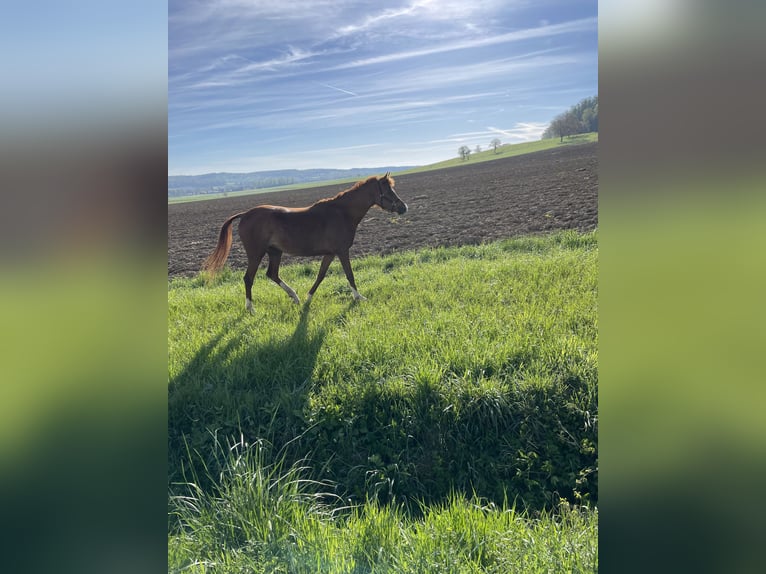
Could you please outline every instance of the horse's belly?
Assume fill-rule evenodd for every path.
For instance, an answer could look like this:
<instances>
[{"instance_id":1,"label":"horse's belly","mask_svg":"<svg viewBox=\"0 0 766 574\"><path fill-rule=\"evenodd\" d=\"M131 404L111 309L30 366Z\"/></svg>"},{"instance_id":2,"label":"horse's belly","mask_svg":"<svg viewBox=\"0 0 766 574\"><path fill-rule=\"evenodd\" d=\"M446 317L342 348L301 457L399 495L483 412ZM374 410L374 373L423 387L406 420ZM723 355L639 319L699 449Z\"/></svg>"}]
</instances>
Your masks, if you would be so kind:
<instances>
[{"instance_id":1,"label":"horse's belly","mask_svg":"<svg viewBox=\"0 0 766 574\"><path fill-rule=\"evenodd\" d=\"M353 239L348 233L342 232L329 226L317 226L313 229L303 228L299 225L290 225L282 228L272 236L272 244L285 253L301 256L318 256L335 253L349 248Z\"/></svg>"},{"instance_id":2,"label":"horse's belly","mask_svg":"<svg viewBox=\"0 0 766 574\"><path fill-rule=\"evenodd\" d=\"M328 254L334 252L323 245L294 241L296 240L274 240L272 245L281 251L291 255L304 256L318 256Z\"/></svg>"},{"instance_id":3,"label":"horse's belly","mask_svg":"<svg viewBox=\"0 0 766 574\"><path fill-rule=\"evenodd\" d=\"M324 236L322 234L304 235L279 232L273 235L270 242L270 245L288 254L300 256L319 256L337 252L340 249L344 249L346 242Z\"/></svg>"}]
</instances>

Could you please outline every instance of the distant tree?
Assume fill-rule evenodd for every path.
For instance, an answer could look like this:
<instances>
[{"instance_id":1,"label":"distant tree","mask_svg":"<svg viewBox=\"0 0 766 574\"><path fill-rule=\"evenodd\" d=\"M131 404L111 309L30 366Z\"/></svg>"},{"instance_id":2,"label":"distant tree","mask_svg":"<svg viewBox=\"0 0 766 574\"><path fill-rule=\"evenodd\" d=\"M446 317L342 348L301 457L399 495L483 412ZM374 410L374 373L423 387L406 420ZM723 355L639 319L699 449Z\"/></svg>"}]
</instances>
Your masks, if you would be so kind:
<instances>
[{"instance_id":1,"label":"distant tree","mask_svg":"<svg viewBox=\"0 0 766 574\"><path fill-rule=\"evenodd\" d=\"M576 118L580 124L581 133L598 131L598 100L597 95L593 97L584 99L573 107L571 112Z\"/></svg>"},{"instance_id":2,"label":"distant tree","mask_svg":"<svg viewBox=\"0 0 766 574\"><path fill-rule=\"evenodd\" d=\"M583 129L587 132L598 132L598 105L596 104L594 108L589 108L583 111L582 117Z\"/></svg>"},{"instance_id":3,"label":"distant tree","mask_svg":"<svg viewBox=\"0 0 766 574\"><path fill-rule=\"evenodd\" d=\"M501 140L497 138L494 138L490 143L490 144L493 149L494 153L497 153L497 149L501 146Z\"/></svg>"},{"instance_id":4,"label":"distant tree","mask_svg":"<svg viewBox=\"0 0 766 574\"><path fill-rule=\"evenodd\" d=\"M482 150L481 146L477 144L474 151L477 153L480 153Z\"/></svg>"},{"instance_id":5,"label":"distant tree","mask_svg":"<svg viewBox=\"0 0 766 574\"><path fill-rule=\"evenodd\" d=\"M577 133L582 133L581 124L576 118L576 117L570 114L565 114L555 119L551 124L552 136L559 136L562 143L564 137L568 137Z\"/></svg>"},{"instance_id":6,"label":"distant tree","mask_svg":"<svg viewBox=\"0 0 766 574\"><path fill-rule=\"evenodd\" d=\"M458 153L462 160L468 160L471 153L471 149L464 145L459 148Z\"/></svg>"},{"instance_id":7,"label":"distant tree","mask_svg":"<svg viewBox=\"0 0 766 574\"><path fill-rule=\"evenodd\" d=\"M567 111L555 117L549 125L542 135L542 139L555 137L559 136L562 142L564 137L568 137L580 133L598 132L598 95L584 100L573 106Z\"/></svg>"}]
</instances>

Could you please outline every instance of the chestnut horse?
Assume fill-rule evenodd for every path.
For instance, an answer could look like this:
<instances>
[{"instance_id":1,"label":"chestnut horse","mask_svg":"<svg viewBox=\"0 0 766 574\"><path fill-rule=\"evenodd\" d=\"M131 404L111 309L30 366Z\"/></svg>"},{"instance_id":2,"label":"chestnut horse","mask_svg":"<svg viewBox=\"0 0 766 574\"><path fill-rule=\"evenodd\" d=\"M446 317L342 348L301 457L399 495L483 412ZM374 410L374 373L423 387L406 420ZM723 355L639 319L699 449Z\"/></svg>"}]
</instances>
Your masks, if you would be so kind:
<instances>
[{"instance_id":1,"label":"chestnut horse","mask_svg":"<svg viewBox=\"0 0 766 574\"><path fill-rule=\"evenodd\" d=\"M222 268L229 254L232 242L232 222L239 218L239 235L248 257L248 267L244 277L247 310L253 312L251 290L256 272L265 254L269 255L268 277L280 286L296 304L301 303L296 292L279 278L279 267L283 252L294 255L307 256L323 256L318 275L307 296L308 303L325 276L329 266L335 256L339 258L355 300L366 299L357 291L349 257L349 250L354 240L357 227L364 216L374 204L387 211L403 214L407 211L407 206L397 195L394 188L394 179L387 173L381 177L371 177L338 194L334 197L320 200L308 207L298 208L264 205L231 216L223 223L216 248L203 264L203 269L214 275Z\"/></svg>"}]
</instances>

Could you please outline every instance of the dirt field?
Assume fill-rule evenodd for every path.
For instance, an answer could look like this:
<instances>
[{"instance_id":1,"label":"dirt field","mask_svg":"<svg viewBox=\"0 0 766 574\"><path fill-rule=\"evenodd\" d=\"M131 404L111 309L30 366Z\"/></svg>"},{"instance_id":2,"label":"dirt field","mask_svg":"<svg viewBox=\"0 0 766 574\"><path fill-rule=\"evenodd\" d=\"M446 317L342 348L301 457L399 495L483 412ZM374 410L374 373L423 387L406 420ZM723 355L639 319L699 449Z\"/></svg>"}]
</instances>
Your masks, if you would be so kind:
<instances>
[{"instance_id":1,"label":"dirt field","mask_svg":"<svg viewBox=\"0 0 766 574\"><path fill-rule=\"evenodd\" d=\"M397 216L373 207L359 226L350 258L430 246L472 244L526 234L535 234L562 229L593 230L597 225L598 201L597 143L566 146L536 153L481 163L470 163L450 169L396 177L396 191L410 209L404 216ZM202 262L215 246L221 225L228 216L260 204L304 206L348 188L349 184L248 196L168 205L168 277L196 275ZM246 269L246 256L235 230L233 246L227 263L234 269ZM284 255L283 265L302 259Z\"/></svg>"}]
</instances>

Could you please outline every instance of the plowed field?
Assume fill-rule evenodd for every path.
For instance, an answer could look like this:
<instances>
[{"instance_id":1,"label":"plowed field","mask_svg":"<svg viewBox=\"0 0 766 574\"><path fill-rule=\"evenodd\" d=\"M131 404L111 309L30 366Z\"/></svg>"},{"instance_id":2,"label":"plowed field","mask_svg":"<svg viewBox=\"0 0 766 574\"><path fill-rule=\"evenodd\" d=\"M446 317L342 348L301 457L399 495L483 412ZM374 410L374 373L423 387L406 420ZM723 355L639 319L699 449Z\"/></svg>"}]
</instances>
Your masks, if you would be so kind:
<instances>
[{"instance_id":1,"label":"plowed field","mask_svg":"<svg viewBox=\"0 0 766 574\"><path fill-rule=\"evenodd\" d=\"M537 234L561 229L592 230L597 226L598 208L598 143L562 146L541 152L480 163L467 162L459 167L416 174L396 176L396 191L410 209L404 216L397 216L373 207L359 226L351 253L351 258L372 254L382 254L430 246L473 244L526 234ZM213 200L168 205L168 277L196 275L202 262L215 246L221 225L228 216L261 204L304 206L348 188L352 184L345 184ZM233 246L228 262L231 267L244 270L247 266L246 257L235 230ZM304 260L285 254L283 264Z\"/></svg>"}]
</instances>

